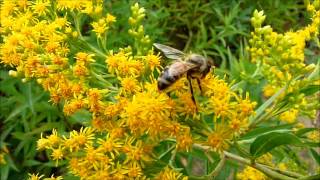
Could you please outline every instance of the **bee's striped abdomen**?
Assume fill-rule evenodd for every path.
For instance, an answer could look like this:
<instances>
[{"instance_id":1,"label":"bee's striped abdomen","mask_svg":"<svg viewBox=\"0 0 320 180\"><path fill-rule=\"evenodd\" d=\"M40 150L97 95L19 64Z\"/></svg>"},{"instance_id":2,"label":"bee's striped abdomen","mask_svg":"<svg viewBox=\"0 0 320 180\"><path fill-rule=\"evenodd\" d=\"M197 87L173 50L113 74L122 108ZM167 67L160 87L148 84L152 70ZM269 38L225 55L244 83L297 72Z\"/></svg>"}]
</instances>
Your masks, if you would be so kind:
<instances>
[{"instance_id":1,"label":"bee's striped abdomen","mask_svg":"<svg viewBox=\"0 0 320 180\"><path fill-rule=\"evenodd\" d=\"M166 67L158 79L158 89L161 90L165 89L171 85L179 79L179 77L178 76L174 76L170 75L169 70L169 69L170 68Z\"/></svg>"}]
</instances>

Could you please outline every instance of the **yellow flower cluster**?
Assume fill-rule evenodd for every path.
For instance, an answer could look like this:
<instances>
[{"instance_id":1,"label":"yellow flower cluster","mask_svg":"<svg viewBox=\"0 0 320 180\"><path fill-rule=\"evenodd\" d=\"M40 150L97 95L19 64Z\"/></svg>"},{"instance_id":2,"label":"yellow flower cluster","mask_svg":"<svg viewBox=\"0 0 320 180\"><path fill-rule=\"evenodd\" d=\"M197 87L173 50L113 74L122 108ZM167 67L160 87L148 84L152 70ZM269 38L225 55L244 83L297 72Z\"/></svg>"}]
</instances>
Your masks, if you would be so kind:
<instances>
[{"instance_id":1,"label":"yellow flower cluster","mask_svg":"<svg viewBox=\"0 0 320 180\"><path fill-rule=\"evenodd\" d=\"M188 177L184 176L183 175L183 174L177 172L172 169L171 169L168 167L165 168L165 169L161 171L155 179L156 180L188 180Z\"/></svg>"},{"instance_id":2,"label":"yellow flower cluster","mask_svg":"<svg viewBox=\"0 0 320 180\"><path fill-rule=\"evenodd\" d=\"M145 10L143 7L139 7L139 5L140 4L136 3L131 7L131 12L132 12L131 16L129 19L129 23L131 27L128 32L129 32L129 34L135 38L136 45L135 50L137 55L142 55L149 50L148 44L150 44L150 39L148 35L145 35L143 26L141 23L145 16Z\"/></svg>"},{"instance_id":3,"label":"yellow flower cluster","mask_svg":"<svg viewBox=\"0 0 320 180\"><path fill-rule=\"evenodd\" d=\"M280 99L291 93L289 100L293 107L283 114L281 115L280 119L291 123L296 121L298 114L302 112L307 115L314 117L316 109L319 104L313 101L315 97L309 97L301 93L297 95L299 90L309 85L319 85L319 79L308 78L308 76L316 67L314 63L309 64L305 62L305 58L304 51L306 46L306 42L311 40L313 38L318 38L320 26L320 12L319 1L317 0L312 4L308 4L307 9L310 12L312 21L308 26L296 31L291 31L281 34L276 32L268 25L264 26L262 25L266 17L263 13L263 11L255 11L251 20L254 30L251 35L249 52L250 50L252 61L256 63L258 68L260 68L263 75L266 78L267 82L263 90L266 97L270 97L282 88L288 85L287 90L281 95Z\"/></svg>"},{"instance_id":4,"label":"yellow flower cluster","mask_svg":"<svg viewBox=\"0 0 320 180\"><path fill-rule=\"evenodd\" d=\"M249 166L247 166L243 171L237 174L237 179L242 180L264 180L268 179L263 173Z\"/></svg>"},{"instance_id":5,"label":"yellow flower cluster","mask_svg":"<svg viewBox=\"0 0 320 180\"><path fill-rule=\"evenodd\" d=\"M9 151L6 146L2 146L4 147L1 147L0 152L0 165L5 165L7 163L6 158L7 154L8 156Z\"/></svg>"},{"instance_id":6,"label":"yellow flower cluster","mask_svg":"<svg viewBox=\"0 0 320 180\"><path fill-rule=\"evenodd\" d=\"M114 74L118 77L129 77L127 76L136 77L142 75L144 70L144 64L142 60L143 59L138 59L133 57L132 55L131 48L126 48L128 49L123 49L119 52L115 54L111 54L107 56L106 61L107 66L108 64L108 70L109 72Z\"/></svg>"},{"instance_id":7,"label":"yellow flower cluster","mask_svg":"<svg viewBox=\"0 0 320 180\"><path fill-rule=\"evenodd\" d=\"M92 23L93 31L96 33L98 38L104 37L107 32L107 31L112 23L116 21L116 18L112 15L108 13L105 18L100 18L98 22L94 22Z\"/></svg>"},{"instance_id":8,"label":"yellow flower cluster","mask_svg":"<svg viewBox=\"0 0 320 180\"><path fill-rule=\"evenodd\" d=\"M34 174L29 174L29 176L28 180L63 180L63 177L61 176L54 177L54 175L53 175L49 178L45 178L44 175Z\"/></svg>"},{"instance_id":9,"label":"yellow flower cluster","mask_svg":"<svg viewBox=\"0 0 320 180\"><path fill-rule=\"evenodd\" d=\"M65 159L69 160L69 169L71 173L85 179L125 179L129 178L144 179L146 178L143 173L143 169L147 167L144 165L150 161L149 153L153 146L152 142L147 143L132 137L122 131L114 129L112 133L108 133L104 136L96 136L93 128L82 128L79 132L75 131L70 132L69 136L58 136L55 130L53 130L52 135L50 135L45 138L42 137L38 142L38 150L47 149L51 152L52 159L57 161Z\"/></svg>"},{"instance_id":10,"label":"yellow flower cluster","mask_svg":"<svg viewBox=\"0 0 320 180\"><path fill-rule=\"evenodd\" d=\"M249 96L247 93L245 98L240 97L230 89L229 85L223 80L210 74L203 81L202 85L204 90L204 94L209 97L208 103L207 103L205 108L205 112L209 113L214 112L214 131L209 133L211 134L208 137L208 145L214 149L220 151L228 148L227 141L240 134L247 130L248 126L248 117L254 114L254 108L256 105L256 103L249 100Z\"/></svg>"}]
</instances>

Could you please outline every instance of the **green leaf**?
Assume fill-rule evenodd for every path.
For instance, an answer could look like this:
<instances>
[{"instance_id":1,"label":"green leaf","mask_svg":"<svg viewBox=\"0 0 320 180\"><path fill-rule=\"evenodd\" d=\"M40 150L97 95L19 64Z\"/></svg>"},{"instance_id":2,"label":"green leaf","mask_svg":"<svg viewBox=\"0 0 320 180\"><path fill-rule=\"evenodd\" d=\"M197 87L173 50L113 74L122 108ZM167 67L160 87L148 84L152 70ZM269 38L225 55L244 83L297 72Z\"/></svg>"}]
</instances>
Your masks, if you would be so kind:
<instances>
[{"instance_id":1,"label":"green leaf","mask_svg":"<svg viewBox=\"0 0 320 180\"><path fill-rule=\"evenodd\" d=\"M310 149L311 154L313 158L314 158L318 165L320 165L320 156L314 149Z\"/></svg>"},{"instance_id":2,"label":"green leaf","mask_svg":"<svg viewBox=\"0 0 320 180\"><path fill-rule=\"evenodd\" d=\"M23 166L36 166L41 164L41 162L36 160L30 159L31 160L27 160L23 162Z\"/></svg>"},{"instance_id":3,"label":"green leaf","mask_svg":"<svg viewBox=\"0 0 320 180\"><path fill-rule=\"evenodd\" d=\"M301 93L305 94L306 95L310 95L315 94L315 93L320 91L320 85L310 85L306 87L301 89L300 92Z\"/></svg>"},{"instance_id":4,"label":"green leaf","mask_svg":"<svg viewBox=\"0 0 320 180\"><path fill-rule=\"evenodd\" d=\"M0 178L1 176L1 180L6 180L8 178L9 170L9 166L7 165L3 166L1 166L0 170L1 174Z\"/></svg>"},{"instance_id":5,"label":"green leaf","mask_svg":"<svg viewBox=\"0 0 320 180\"><path fill-rule=\"evenodd\" d=\"M288 145L303 146L304 144L298 137L290 133L270 132L272 133L265 134L258 137L255 140L251 145L250 148L250 152L253 157L256 158L270 151L276 147L284 145Z\"/></svg>"},{"instance_id":6,"label":"green leaf","mask_svg":"<svg viewBox=\"0 0 320 180\"><path fill-rule=\"evenodd\" d=\"M277 98L280 96L285 89L285 88L286 87L282 88L276 93L265 102L256 110L256 114L255 116L251 116L249 119L250 123L251 123L257 120L260 115L262 115L262 114L276 99Z\"/></svg>"},{"instance_id":7,"label":"green leaf","mask_svg":"<svg viewBox=\"0 0 320 180\"><path fill-rule=\"evenodd\" d=\"M317 128L301 128L303 129L299 129L295 134L300 137L307 133L311 131L320 130Z\"/></svg>"},{"instance_id":8,"label":"green leaf","mask_svg":"<svg viewBox=\"0 0 320 180\"><path fill-rule=\"evenodd\" d=\"M255 138L259 135L260 135L272 132L282 132L291 131L290 129L295 125L293 124L287 124L283 125L267 127L259 127L252 130L247 133L240 138L240 142L242 140L246 140L250 139Z\"/></svg>"},{"instance_id":9,"label":"green leaf","mask_svg":"<svg viewBox=\"0 0 320 180\"><path fill-rule=\"evenodd\" d=\"M310 147L320 147L320 143L308 141L305 141L304 144Z\"/></svg>"},{"instance_id":10,"label":"green leaf","mask_svg":"<svg viewBox=\"0 0 320 180\"><path fill-rule=\"evenodd\" d=\"M315 69L314 70L308 77L308 81L309 80L319 79L320 77L320 72L319 74L320 68L320 61L318 61L318 62Z\"/></svg>"}]
</instances>

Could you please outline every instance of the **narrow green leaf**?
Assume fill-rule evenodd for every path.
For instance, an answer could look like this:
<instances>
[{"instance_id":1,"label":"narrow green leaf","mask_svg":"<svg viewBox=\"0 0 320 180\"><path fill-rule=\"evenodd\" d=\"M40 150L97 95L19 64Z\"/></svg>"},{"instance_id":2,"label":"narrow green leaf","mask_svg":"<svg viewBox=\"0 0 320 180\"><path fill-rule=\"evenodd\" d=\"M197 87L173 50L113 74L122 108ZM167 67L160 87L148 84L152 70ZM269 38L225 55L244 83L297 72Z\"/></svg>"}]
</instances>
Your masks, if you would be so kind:
<instances>
[{"instance_id":1,"label":"narrow green leaf","mask_svg":"<svg viewBox=\"0 0 320 180\"><path fill-rule=\"evenodd\" d=\"M318 62L315 69L314 70L308 77L308 81L309 80L319 79L320 77L320 72L319 74L320 68L320 61L318 61Z\"/></svg>"},{"instance_id":2,"label":"narrow green leaf","mask_svg":"<svg viewBox=\"0 0 320 180\"><path fill-rule=\"evenodd\" d=\"M32 114L33 114L35 113L34 106L33 96L31 87L31 83L28 83L27 88L27 93L26 91L27 95L27 99L29 107L31 110Z\"/></svg>"},{"instance_id":3,"label":"narrow green leaf","mask_svg":"<svg viewBox=\"0 0 320 180\"><path fill-rule=\"evenodd\" d=\"M41 162L36 160L30 159L25 161L24 160L23 166L36 166L41 164Z\"/></svg>"},{"instance_id":4,"label":"narrow green leaf","mask_svg":"<svg viewBox=\"0 0 320 180\"><path fill-rule=\"evenodd\" d=\"M18 172L19 172L19 170L12 158L9 156L7 156L6 161L7 159L7 163L9 166L10 167L14 170Z\"/></svg>"},{"instance_id":5,"label":"narrow green leaf","mask_svg":"<svg viewBox=\"0 0 320 180\"><path fill-rule=\"evenodd\" d=\"M315 151L314 149L310 149L311 154L313 158L314 158L318 165L320 165L320 154Z\"/></svg>"},{"instance_id":6,"label":"narrow green leaf","mask_svg":"<svg viewBox=\"0 0 320 180\"><path fill-rule=\"evenodd\" d=\"M259 135L260 135L272 132L280 132L291 131L290 129L295 125L293 124L287 124L283 125L267 127L259 127L252 130L247 133L240 138L240 142L242 140L246 140L250 139L255 138Z\"/></svg>"},{"instance_id":7,"label":"narrow green leaf","mask_svg":"<svg viewBox=\"0 0 320 180\"><path fill-rule=\"evenodd\" d=\"M286 88L281 88L280 90L271 97L265 102L256 110L256 114L255 116L251 116L249 119L250 123L254 122L261 114L262 116L262 114L276 99L277 98L278 98L285 89Z\"/></svg>"},{"instance_id":8,"label":"narrow green leaf","mask_svg":"<svg viewBox=\"0 0 320 180\"><path fill-rule=\"evenodd\" d=\"M320 143L317 142L305 141L304 144L310 147L320 147Z\"/></svg>"},{"instance_id":9,"label":"narrow green leaf","mask_svg":"<svg viewBox=\"0 0 320 180\"><path fill-rule=\"evenodd\" d=\"M301 128L303 129L299 129L295 134L300 137L301 136L302 136L307 133L311 131L314 131L318 130L317 131L320 129L316 128Z\"/></svg>"},{"instance_id":10,"label":"narrow green leaf","mask_svg":"<svg viewBox=\"0 0 320 180\"><path fill-rule=\"evenodd\" d=\"M301 93L305 94L306 95L310 95L315 94L315 93L320 91L320 85L310 85L306 87L301 89L300 92Z\"/></svg>"},{"instance_id":11,"label":"narrow green leaf","mask_svg":"<svg viewBox=\"0 0 320 180\"><path fill-rule=\"evenodd\" d=\"M272 133L265 134L258 137L255 140L251 145L250 148L250 152L253 157L256 158L270 151L276 147L284 145L288 145L303 146L304 144L298 137L290 133L270 132Z\"/></svg>"},{"instance_id":12,"label":"narrow green leaf","mask_svg":"<svg viewBox=\"0 0 320 180\"><path fill-rule=\"evenodd\" d=\"M1 166L0 170L1 174L0 178L1 176L1 180L6 180L8 178L9 170L9 166L7 165L3 165L5 166Z\"/></svg>"},{"instance_id":13,"label":"narrow green leaf","mask_svg":"<svg viewBox=\"0 0 320 180\"><path fill-rule=\"evenodd\" d=\"M16 107L15 110L13 110L6 120L3 122L6 122L12 119L16 116L20 114L22 114L22 112L28 108L28 105L27 104L23 104L23 105Z\"/></svg>"}]
</instances>

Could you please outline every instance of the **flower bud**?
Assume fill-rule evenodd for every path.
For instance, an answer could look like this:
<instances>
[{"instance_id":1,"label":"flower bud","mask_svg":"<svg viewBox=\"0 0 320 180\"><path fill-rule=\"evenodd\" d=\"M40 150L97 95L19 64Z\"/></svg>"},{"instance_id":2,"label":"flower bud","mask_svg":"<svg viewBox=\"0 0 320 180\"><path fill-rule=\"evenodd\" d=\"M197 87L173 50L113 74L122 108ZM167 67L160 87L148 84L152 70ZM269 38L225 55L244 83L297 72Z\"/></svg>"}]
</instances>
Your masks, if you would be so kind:
<instances>
[{"instance_id":1,"label":"flower bud","mask_svg":"<svg viewBox=\"0 0 320 180\"><path fill-rule=\"evenodd\" d=\"M9 76L13 77L17 77L18 74L17 71L11 70L9 72Z\"/></svg>"}]
</instances>

